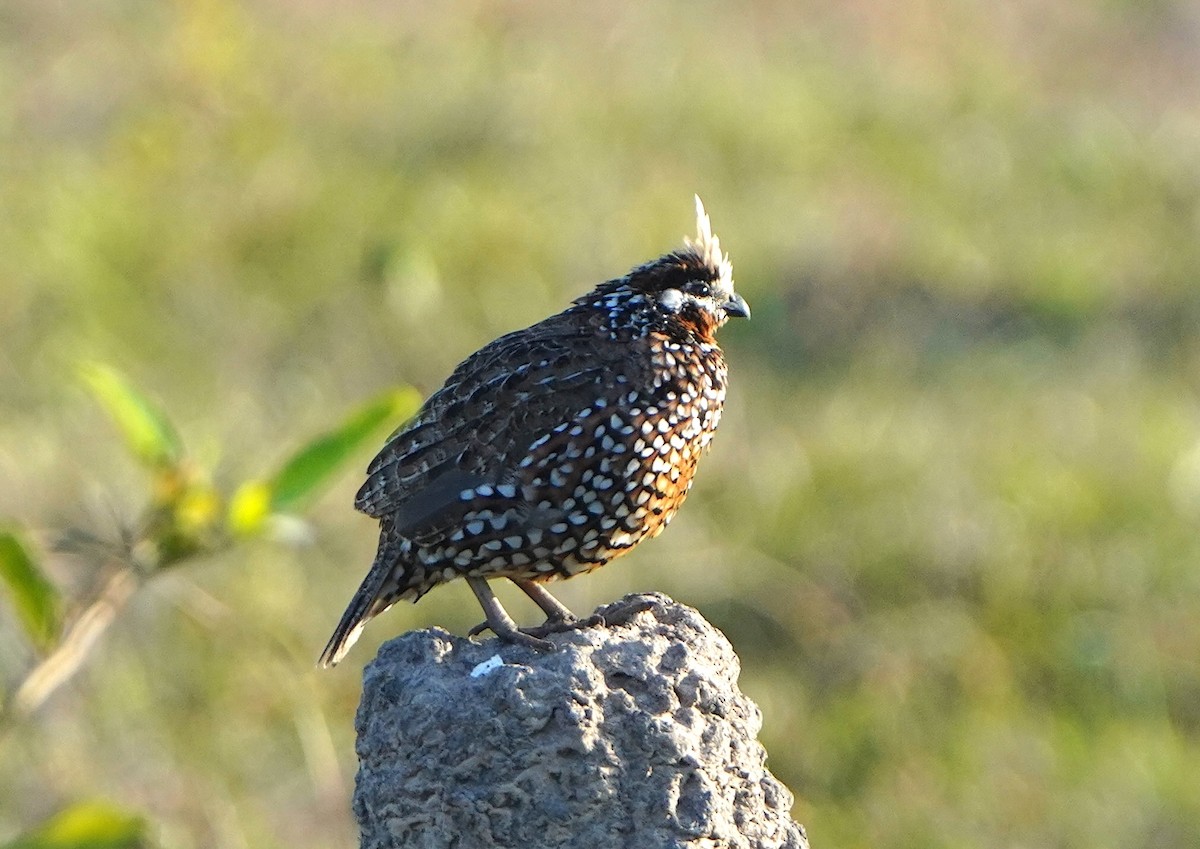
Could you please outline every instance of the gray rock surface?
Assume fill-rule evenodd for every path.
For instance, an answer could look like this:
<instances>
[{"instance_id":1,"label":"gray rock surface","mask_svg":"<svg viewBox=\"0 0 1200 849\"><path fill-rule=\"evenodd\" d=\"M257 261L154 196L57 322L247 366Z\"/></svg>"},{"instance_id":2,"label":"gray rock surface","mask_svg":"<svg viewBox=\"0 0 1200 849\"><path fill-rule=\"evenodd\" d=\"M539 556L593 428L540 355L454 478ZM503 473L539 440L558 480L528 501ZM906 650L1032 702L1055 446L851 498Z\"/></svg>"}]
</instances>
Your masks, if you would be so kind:
<instances>
[{"instance_id":1,"label":"gray rock surface","mask_svg":"<svg viewBox=\"0 0 1200 849\"><path fill-rule=\"evenodd\" d=\"M661 847L780 847L808 849L803 828L790 819L791 793L766 770L764 748L755 740L762 723L759 710L736 686L739 662L729 642L694 610L659 594L631 596L599 610L609 624L551 636L559 651L547 654L490 640L478 643L435 629L409 633L384 645L364 673L364 694L357 718L359 769L354 804L364 848L473 849L565 847L657 849Z\"/></svg>"}]
</instances>

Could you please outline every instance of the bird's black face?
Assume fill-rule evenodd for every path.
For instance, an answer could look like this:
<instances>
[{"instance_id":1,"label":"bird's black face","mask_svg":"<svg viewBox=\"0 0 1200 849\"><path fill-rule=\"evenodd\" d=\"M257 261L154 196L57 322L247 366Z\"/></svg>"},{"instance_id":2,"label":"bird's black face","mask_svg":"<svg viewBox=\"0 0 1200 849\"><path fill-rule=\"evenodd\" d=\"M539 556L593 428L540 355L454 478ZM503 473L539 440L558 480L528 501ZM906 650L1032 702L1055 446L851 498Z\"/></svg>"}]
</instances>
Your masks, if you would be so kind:
<instances>
[{"instance_id":1,"label":"bird's black face","mask_svg":"<svg viewBox=\"0 0 1200 849\"><path fill-rule=\"evenodd\" d=\"M746 301L721 279L711 280L691 278L683 281L682 285L664 287L655 294L655 302L661 311L709 333L722 325L731 317L750 317L750 308Z\"/></svg>"},{"instance_id":2,"label":"bird's black face","mask_svg":"<svg viewBox=\"0 0 1200 849\"><path fill-rule=\"evenodd\" d=\"M750 308L744 298L734 292L731 276L702 262L688 250L666 256L652 264L641 269L645 291L660 312L671 319L678 321L701 338L708 338L731 317L750 317Z\"/></svg>"},{"instance_id":3,"label":"bird's black face","mask_svg":"<svg viewBox=\"0 0 1200 849\"><path fill-rule=\"evenodd\" d=\"M575 300L576 304L601 308L608 316L609 322L619 325L631 321L634 314L644 321L647 309L676 334L690 334L705 342L712 342L714 332L731 317L750 317L750 308L746 301L734 291L731 262L721 251L719 241L712 232L709 218L696 197L698 237L694 240L687 237L683 248L635 268L627 276L605 282L590 293Z\"/></svg>"}]
</instances>

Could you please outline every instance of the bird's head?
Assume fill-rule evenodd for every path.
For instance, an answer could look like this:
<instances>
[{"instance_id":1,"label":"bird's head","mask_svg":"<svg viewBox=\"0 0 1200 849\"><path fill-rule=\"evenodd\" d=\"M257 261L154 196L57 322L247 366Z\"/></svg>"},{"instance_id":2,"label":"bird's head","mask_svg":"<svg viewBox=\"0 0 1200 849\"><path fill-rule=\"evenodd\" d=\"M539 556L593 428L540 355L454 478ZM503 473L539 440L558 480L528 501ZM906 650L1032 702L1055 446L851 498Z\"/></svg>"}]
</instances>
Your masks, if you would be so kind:
<instances>
[{"instance_id":1,"label":"bird's head","mask_svg":"<svg viewBox=\"0 0 1200 849\"><path fill-rule=\"evenodd\" d=\"M746 301L734 291L731 263L727 255L722 253L718 237L713 234L710 220L698 195L695 199L697 219L697 235L695 239L685 238L684 247L635 268L624 277L601 285L594 294L578 300L595 302L596 294L607 301L620 292L637 295L662 318L704 340L711 340L715 331L731 317L750 317L750 308Z\"/></svg>"},{"instance_id":2,"label":"bird's head","mask_svg":"<svg viewBox=\"0 0 1200 849\"><path fill-rule=\"evenodd\" d=\"M734 291L731 262L726 254L722 253L718 237L713 234L710 220L700 199L696 196L697 235L695 239L686 238L684 247L637 268L630 275L630 283L643 291L662 313L680 322L702 339L707 339L731 317L750 317L750 310L746 301Z\"/></svg>"}]
</instances>

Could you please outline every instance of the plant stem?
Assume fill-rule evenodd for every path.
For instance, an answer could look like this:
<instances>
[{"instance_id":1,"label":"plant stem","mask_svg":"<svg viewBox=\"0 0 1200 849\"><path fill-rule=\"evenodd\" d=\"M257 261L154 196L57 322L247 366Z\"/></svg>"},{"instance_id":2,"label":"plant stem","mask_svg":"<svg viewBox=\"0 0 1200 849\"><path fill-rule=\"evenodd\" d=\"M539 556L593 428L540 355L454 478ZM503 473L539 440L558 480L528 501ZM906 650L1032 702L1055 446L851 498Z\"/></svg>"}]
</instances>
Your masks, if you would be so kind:
<instances>
[{"instance_id":1,"label":"plant stem","mask_svg":"<svg viewBox=\"0 0 1200 849\"><path fill-rule=\"evenodd\" d=\"M17 720L27 717L39 708L52 693L76 673L96 643L142 583L142 577L136 569L124 566L112 575L97 596L69 627L59 645L29 672L18 686L6 712L8 720Z\"/></svg>"}]
</instances>

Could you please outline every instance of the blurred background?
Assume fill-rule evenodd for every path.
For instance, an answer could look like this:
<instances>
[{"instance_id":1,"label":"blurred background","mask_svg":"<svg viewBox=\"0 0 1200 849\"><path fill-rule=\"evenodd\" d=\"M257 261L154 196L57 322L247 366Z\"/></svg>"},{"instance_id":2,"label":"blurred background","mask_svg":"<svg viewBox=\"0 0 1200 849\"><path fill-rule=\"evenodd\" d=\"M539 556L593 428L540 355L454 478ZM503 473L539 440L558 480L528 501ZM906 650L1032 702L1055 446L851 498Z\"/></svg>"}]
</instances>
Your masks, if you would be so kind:
<instances>
[{"instance_id":1,"label":"blurred background","mask_svg":"<svg viewBox=\"0 0 1200 849\"><path fill-rule=\"evenodd\" d=\"M703 196L755 317L722 333L733 377L725 420L687 506L661 539L558 593L579 613L631 591L660 590L699 609L728 635L743 658L742 687L764 709L763 743L816 847L1200 846L1200 342L1200 6L1181 0L691 2L576 4L520 2L9 0L0 7L0 517L25 538L68 599L96 583L94 560L51 553L68 528L118 540L146 505L147 478L75 375L80 360L111 363L169 414L195 462L222 492L269 472L301 445L383 391L409 384L425 395L481 343L553 313L594 284L674 247L693 229L692 192ZM364 447L283 539L259 535L147 581L71 680L0 740L0 844L81 800L99 799L145 819L148 845L167 847L353 847L357 836L349 810L359 670L384 638L433 623L463 634L481 615L467 587L454 584L374 621L345 664L319 673L312 664L375 552L375 525L349 506L374 445ZM7 694L37 659L0 591L0 679ZM503 595L520 620L539 618L524 599Z\"/></svg>"}]
</instances>

